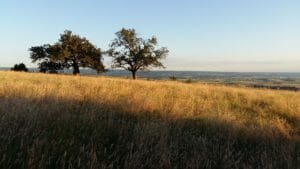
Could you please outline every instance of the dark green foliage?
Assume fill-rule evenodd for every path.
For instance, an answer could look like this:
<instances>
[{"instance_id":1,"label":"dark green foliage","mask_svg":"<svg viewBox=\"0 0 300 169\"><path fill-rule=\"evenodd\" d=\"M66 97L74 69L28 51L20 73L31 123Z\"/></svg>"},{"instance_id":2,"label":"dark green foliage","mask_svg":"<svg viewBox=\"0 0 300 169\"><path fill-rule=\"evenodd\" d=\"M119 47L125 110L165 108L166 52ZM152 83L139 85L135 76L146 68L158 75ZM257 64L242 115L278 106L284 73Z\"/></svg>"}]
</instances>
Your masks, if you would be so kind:
<instances>
[{"instance_id":1,"label":"dark green foliage","mask_svg":"<svg viewBox=\"0 0 300 169\"><path fill-rule=\"evenodd\" d=\"M58 72L58 70L62 70L64 67L63 61L55 60L55 62L53 56L55 51L54 50L49 44L44 44L46 45L32 47L29 49L31 53L30 52L30 57L34 63L38 61L38 65L40 72L46 73L47 72L51 73L56 72Z\"/></svg>"},{"instance_id":2,"label":"dark green foliage","mask_svg":"<svg viewBox=\"0 0 300 169\"><path fill-rule=\"evenodd\" d=\"M123 28L123 29L116 33L117 38L113 40L112 44L110 45L110 49L108 53L113 59L113 67L120 68L133 72L131 73L134 80L136 77L136 72L139 70L145 70L149 69L153 67L160 67L164 68L164 65L159 61L165 58L169 52L167 48L164 47L156 50L157 43L157 39L155 37L145 40L137 36L137 34L134 29L127 29Z\"/></svg>"},{"instance_id":3,"label":"dark green foliage","mask_svg":"<svg viewBox=\"0 0 300 169\"><path fill-rule=\"evenodd\" d=\"M57 62L49 61L45 59L43 62L39 63L39 66L40 72L47 73L45 72L53 73L57 73L59 69L60 70L63 69L63 65L61 63Z\"/></svg>"},{"instance_id":4,"label":"dark green foliage","mask_svg":"<svg viewBox=\"0 0 300 169\"><path fill-rule=\"evenodd\" d=\"M11 70L16 71L21 71L28 72L28 69L24 63L19 63L21 64L15 64L13 68L11 68Z\"/></svg>"},{"instance_id":5,"label":"dark green foliage","mask_svg":"<svg viewBox=\"0 0 300 169\"><path fill-rule=\"evenodd\" d=\"M31 58L33 62L39 61L39 67L41 72L54 72L61 69L66 68L73 68L73 74L79 74L80 72L79 67L88 67L94 69L99 73L104 71L104 66L102 62L102 54L101 49L96 47L85 38L78 35L74 35L71 31L67 30L62 34L61 34L58 42L52 45L47 44L42 46L31 47L29 50L31 51Z\"/></svg>"}]
</instances>

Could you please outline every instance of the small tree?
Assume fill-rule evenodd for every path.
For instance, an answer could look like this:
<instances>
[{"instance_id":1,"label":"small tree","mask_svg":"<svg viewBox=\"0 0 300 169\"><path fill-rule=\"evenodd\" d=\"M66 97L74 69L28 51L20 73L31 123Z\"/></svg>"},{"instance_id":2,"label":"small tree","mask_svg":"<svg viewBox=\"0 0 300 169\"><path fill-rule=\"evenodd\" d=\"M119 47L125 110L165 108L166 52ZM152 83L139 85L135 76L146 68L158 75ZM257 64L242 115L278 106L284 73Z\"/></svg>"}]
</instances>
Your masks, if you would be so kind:
<instances>
[{"instance_id":1,"label":"small tree","mask_svg":"<svg viewBox=\"0 0 300 169\"><path fill-rule=\"evenodd\" d=\"M13 68L11 68L11 70L16 71L21 71L28 72L28 69L24 63L19 63L21 64L15 64Z\"/></svg>"},{"instance_id":2,"label":"small tree","mask_svg":"<svg viewBox=\"0 0 300 169\"><path fill-rule=\"evenodd\" d=\"M102 54L101 49L96 47L85 38L78 35L74 35L71 31L67 30L60 36L59 41L53 45L46 45L34 47L30 48L31 54L31 58L33 62L40 61L39 66L41 71L45 71L45 66L47 71L50 68L56 70L64 68L68 68L73 67L73 74L75 75L80 73L80 67L88 67L94 69L99 73L105 70L102 61Z\"/></svg>"},{"instance_id":3,"label":"small tree","mask_svg":"<svg viewBox=\"0 0 300 169\"><path fill-rule=\"evenodd\" d=\"M167 48L163 47L156 50L157 43L157 39L155 37L145 40L137 36L137 34L134 29L127 29L123 28L123 29L116 33L117 38L113 40L108 51L108 55L112 57L113 61L112 67L118 68L122 68L131 72L132 74L132 78L136 80L136 72L139 70L146 70L150 69L154 67L159 67L164 68L164 65L159 61L165 58L169 52Z\"/></svg>"}]
</instances>

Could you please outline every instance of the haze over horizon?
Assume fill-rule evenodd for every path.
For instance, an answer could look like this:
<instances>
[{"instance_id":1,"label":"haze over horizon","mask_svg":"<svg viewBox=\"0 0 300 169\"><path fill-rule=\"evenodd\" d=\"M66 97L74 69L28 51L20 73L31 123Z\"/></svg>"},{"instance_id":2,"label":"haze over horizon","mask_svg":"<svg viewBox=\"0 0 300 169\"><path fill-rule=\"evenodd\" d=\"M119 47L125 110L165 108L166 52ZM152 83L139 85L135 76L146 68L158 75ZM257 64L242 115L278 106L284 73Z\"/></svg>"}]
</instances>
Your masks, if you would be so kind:
<instances>
[{"instance_id":1,"label":"haze over horizon","mask_svg":"<svg viewBox=\"0 0 300 169\"><path fill-rule=\"evenodd\" d=\"M209 1L199 0L182 1L178 0L167 0L163 1L155 0L142 2L137 0L118 1L114 0L110 1L104 0L99 1L93 0L79 1L66 0L62 3L58 0L47 1L29 0L21 2L17 0L2 0L0 4L0 22L1 26L0 37L0 67L11 67L17 63L24 62L29 68L37 65L30 62L28 49L33 46L56 42L65 29L71 30L75 33L88 39L103 50L108 49L108 45L115 37L115 33L122 28L134 28L142 37L149 38L153 35L157 37L160 45L168 47L170 54L164 62L168 70L228 71L251 72L300 72L300 1L294 0L247 0L243 1L237 0L213 0ZM105 63L109 65L110 60L105 57Z\"/></svg>"}]
</instances>

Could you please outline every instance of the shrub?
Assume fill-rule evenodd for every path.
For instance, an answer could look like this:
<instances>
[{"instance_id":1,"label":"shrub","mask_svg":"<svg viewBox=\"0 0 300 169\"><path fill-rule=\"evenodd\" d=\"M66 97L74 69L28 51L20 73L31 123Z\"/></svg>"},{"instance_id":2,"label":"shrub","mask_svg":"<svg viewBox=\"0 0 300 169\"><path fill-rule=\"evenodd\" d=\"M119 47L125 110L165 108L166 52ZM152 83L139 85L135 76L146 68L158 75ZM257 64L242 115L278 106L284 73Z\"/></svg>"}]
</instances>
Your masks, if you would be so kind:
<instances>
[{"instance_id":1,"label":"shrub","mask_svg":"<svg viewBox=\"0 0 300 169\"><path fill-rule=\"evenodd\" d=\"M28 72L28 69L24 63L19 63L21 64L15 64L13 68L11 68L11 70L16 71L21 71Z\"/></svg>"}]
</instances>

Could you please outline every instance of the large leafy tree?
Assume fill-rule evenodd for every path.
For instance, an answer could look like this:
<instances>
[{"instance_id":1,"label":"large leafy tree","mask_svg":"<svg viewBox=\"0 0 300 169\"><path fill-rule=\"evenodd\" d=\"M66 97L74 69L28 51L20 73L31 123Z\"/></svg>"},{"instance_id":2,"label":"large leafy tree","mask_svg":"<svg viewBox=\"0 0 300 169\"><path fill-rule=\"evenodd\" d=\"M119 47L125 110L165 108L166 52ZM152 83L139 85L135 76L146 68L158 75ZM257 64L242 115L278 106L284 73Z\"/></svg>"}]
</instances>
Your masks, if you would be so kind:
<instances>
[{"instance_id":1,"label":"large leafy tree","mask_svg":"<svg viewBox=\"0 0 300 169\"><path fill-rule=\"evenodd\" d=\"M132 74L132 78L136 80L136 72L139 70L147 70L156 67L164 68L164 66L160 60L165 58L169 52L167 48L164 47L156 49L157 43L157 39L154 37L145 40L145 39L138 37L136 31L133 29L127 29L123 28L123 29L116 33L117 38L114 39L110 45L110 49L109 49L108 53L113 59L113 67L118 68L122 68L131 72Z\"/></svg>"},{"instance_id":2,"label":"large leafy tree","mask_svg":"<svg viewBox=\"0 0 300 169\"><path fill-rule=\"evenodd\" d=\"M88 67L94 69L98 72L104 71L104 66L102 62L103 59L101 49L96 47L85 38L78 35L74 35L71 31L67 30L62 34L61 34L58 42L52 45L46 45L34 47L30 48L31 54L31 58L33 62L40 61L39 65L41 70L43 67L55 69L68 68L73 68L73 74L75 75L80 73L80 67Z\"/></svg>"}]
</instances>

